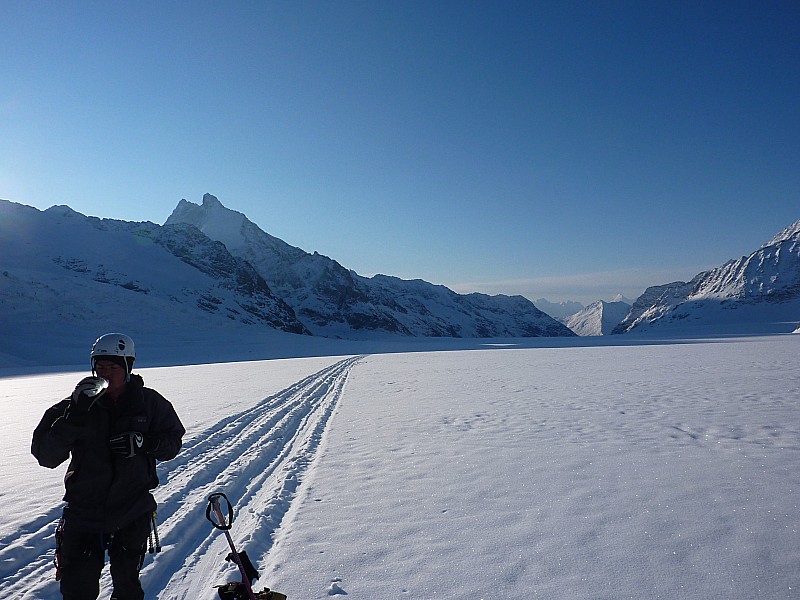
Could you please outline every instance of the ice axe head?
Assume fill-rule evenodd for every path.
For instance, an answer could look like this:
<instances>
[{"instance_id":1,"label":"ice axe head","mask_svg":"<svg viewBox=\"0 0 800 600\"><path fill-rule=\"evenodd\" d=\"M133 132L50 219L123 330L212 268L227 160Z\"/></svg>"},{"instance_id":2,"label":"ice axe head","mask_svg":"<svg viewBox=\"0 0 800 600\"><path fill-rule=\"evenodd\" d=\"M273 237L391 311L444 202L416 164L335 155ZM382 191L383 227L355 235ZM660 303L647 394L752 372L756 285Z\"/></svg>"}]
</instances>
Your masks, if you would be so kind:
<instances>
[{"instance_id":1,"label":"ice axe head","mask_svg":"<svg viewBox=\"0 0 800 600\"><path fill-rule=\"evenodd\" d=\"M210 495L206 512L206 517L212 524L215 528L226 531L230 529L234 520L234 512L231 504L224 493L218 492ZM222 502L227 507L227 511L223 511ZM227 512L227 520L225 513Z\"/></svg>"}]
</instances>

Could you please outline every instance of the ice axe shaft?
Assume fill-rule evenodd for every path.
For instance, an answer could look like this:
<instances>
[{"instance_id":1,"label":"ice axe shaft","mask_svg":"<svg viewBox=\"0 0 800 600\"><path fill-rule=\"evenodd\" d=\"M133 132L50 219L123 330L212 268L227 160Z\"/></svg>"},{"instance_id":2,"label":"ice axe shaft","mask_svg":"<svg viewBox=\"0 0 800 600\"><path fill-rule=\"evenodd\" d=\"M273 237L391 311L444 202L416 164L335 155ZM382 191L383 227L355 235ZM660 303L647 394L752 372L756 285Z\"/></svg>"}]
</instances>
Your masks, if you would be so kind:
<instances>
[{"instance_id":1,"label":"ice axe shaft","mask_svg":"<svg viewBox=\"0 0 800 600\"><path fill-rule=\"evenodd\" d=\"M242 580L250 600L257 600L252 590L251 582L241 556L237 551L229 531L232 525L234 518L233 507L227 498L224 493L218 492L213 494L209 498L209 503L206 512L206 517L212 524L216 528L223 531L231 549L231 555L232 559L236 564L241 574ZM228 509L228 513L227 518L220 504L220 499L224 499Z\"/></svg>"}]
</instances>

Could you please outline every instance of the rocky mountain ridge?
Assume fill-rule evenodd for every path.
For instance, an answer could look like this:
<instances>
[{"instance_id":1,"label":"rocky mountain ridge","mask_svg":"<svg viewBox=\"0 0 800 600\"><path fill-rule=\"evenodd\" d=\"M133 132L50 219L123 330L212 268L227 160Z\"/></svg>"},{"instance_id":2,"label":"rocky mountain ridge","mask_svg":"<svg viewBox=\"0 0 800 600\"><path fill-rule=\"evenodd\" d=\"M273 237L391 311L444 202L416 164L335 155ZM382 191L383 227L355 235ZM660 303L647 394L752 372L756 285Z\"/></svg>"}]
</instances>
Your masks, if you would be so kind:
<instances>
[{"instance_id":1,"label":"rocky mountain ridge","mask_svg":"<svg viewBox=\"0 0 800 600\"><path fill-rule=\"evenodd\" d=\"M384 333L428 337L513 337L574 336L573 332L535 307L532 302L520 296L490 296L482 294L457 294L445 287L420 280L404 280L384 275L367 278L347 269L331 258L294 247L264 232L241 213L228 209L214 195L206 194L200 206L182 199L167 221L166 225L187 224L195 226L210 238L221 242L235 255L247 259L275 293L292 307L300 320L316 335L347 338Z\"/></svg>"},{"instance_id":2,"label":"rocky mountain ridge","mask_svg":"<svg viewBox=\"0 0 800 600\"><path fill-rule=\"evenodd\" d=\"M612 333L643 332L655 328L661 331L672 329L685 329L711 322L725 329L732 329L738 324L778 331L792 331L791 324L800 321L800 221L797 221L765 243L750 255L729 261L719 267L698 274L689 282L677 282L648 288L634 303L629 313Z\"/></svg>"},{"instance_id":3,"label":"rocky mountain ridge","mask_svg":"<svg viewBox=\"0 0 800 600\"><path fill-rule=\"evenodd\" d=\"M65 206L54 206L44 211L7 201L0 201L0 332L16 330L19 323L28 322L39 331L78 331L100 327L151 333L222 328L232 322L245 327L267 327L283 332L355 339L372 336L491 337L575 335L521 297L461 296L442 286L382 276L365 279L328 258L305 252L265 233L243 216L218 205L227 218L213 221L233 228L239 237L222 242L211 238L194 225L174 219L164 225L87 217ZM17 356L35 355L35 348L19 348ZM27 345L26 338L17 338L14 346ZM298 310L282 297L283 292ZM29 345L37 344L32 334Z\"/></svg>"},{"instance_id":4,"label":"rocky mountain ridge","mask_svg":"<svg viewBox=\"0 0 800 600\"><path fill-rule=\"evenodd\" d=\"M66 206L54 206L44 211L0 200L0 259L5 280L0 295L6 315L39 315L39 319L58 318L86 321L99 320L105 314L119 314L154 323L181 319L195 311L248 325L265 325L291 333L309 334L288 305L272 293L266 283L248 263L231 255L222 243L211 241L194 227L184 225L170 226L87 217Z\"/></svg>"}]
</instances>

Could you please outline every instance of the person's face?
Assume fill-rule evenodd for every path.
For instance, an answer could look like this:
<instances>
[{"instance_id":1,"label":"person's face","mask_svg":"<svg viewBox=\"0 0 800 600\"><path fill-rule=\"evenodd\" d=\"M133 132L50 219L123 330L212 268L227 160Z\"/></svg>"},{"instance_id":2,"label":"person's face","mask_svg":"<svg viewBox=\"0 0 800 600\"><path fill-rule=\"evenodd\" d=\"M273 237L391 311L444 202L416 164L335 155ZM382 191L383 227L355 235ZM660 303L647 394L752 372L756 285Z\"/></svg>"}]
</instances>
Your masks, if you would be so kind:
<instances>
[{"instance_id":1,"label":"person's face","mask_svg":"<svg viewBox=\"0 0 800 600\"><path fill-rule=\"evenodd\" d=\"M109 383L107 394L114 397L125 389L127 373L125 368L114 362L100 359L95 363L95 370L98 376L106 379Z\"/></svg>"}]
</instances>

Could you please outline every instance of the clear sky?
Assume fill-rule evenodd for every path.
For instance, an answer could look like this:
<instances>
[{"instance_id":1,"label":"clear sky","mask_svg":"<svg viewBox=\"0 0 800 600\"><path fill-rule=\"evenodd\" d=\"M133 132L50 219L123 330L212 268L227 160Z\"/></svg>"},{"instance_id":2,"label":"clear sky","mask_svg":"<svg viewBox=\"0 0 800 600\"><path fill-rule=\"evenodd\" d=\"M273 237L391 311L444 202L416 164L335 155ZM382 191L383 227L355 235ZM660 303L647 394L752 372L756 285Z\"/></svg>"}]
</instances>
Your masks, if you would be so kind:
<instances>
[{"instance_id":1,"label":"clear sky","mask_svg":"<svg viewBox=\"0 0 800 600\"><path fill-rule=\"evenodd\" d=\"M800 217L800 2L674 1L538 1L140 2L4 0L0 10L0 198L41 208L63 203L86 215L163 223L182 197L198 204L206 191L289 244L325 254L363 275L382 273L444 284L460 292L478 291L587 302L621 293L635 299L647 286L683 279L749 253Z\"/></svg>"}]
</instances>

